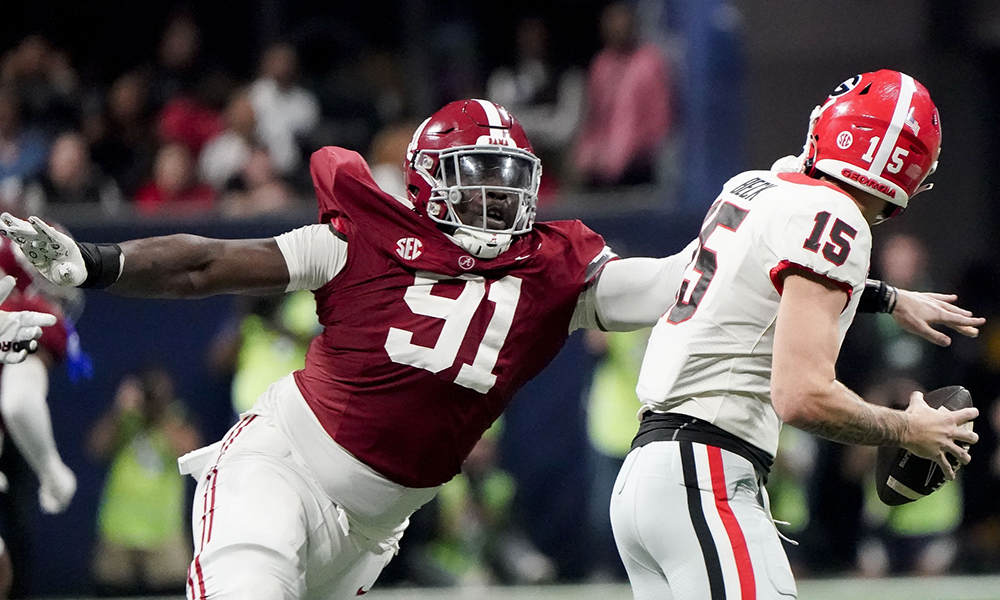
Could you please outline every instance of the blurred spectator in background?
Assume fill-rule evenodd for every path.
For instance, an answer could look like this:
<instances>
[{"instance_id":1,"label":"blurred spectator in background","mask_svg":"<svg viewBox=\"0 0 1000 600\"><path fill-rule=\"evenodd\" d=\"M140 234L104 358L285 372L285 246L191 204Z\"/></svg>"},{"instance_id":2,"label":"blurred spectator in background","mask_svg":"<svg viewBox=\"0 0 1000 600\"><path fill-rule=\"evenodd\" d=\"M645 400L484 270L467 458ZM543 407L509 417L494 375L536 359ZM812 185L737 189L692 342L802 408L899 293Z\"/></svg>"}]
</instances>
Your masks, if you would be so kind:
<instances>
[{"instance_id":1,"label":"blurred spectator in background","mask_svg":"<svg viewBox=\"0 0 1000 600\"><path fill-rule=\"evenodd\" d=\"M264 391L277 379L304 367L306 352L311 341L321 330L316 312L316 303L311 291L301 290L287 294L269 296L240 298L241 306L235 319L217 334L211 346L210 361L214 371L232 374L232 403L234 414L239 415L250 409Z\"/></svg>"},{"instance_id":2,"label":"blurred spectator in background","mask_svg":"<svg viewBox=\"0 0 1000 600\"><path fill-rule=\"evenodd\" d=\"M22 115L22 105L15 89L0 86L0 197L13 198L19 196L28 180L40 174L45 168L47 152L47 143L41 132L35 129L28 129L23 126Z\"/></svg>"},{"instance_id":3,"label":"blurred spectator in background","mask_svg":"<svg viewBox=\"0 0 1000 600\"><path fill-rule=\"evenodd\" d=\"M29 35L4 56L0 65L0 84L16 89L23 103L24 121L29 127L38 128L50 134L75 126L79 118L80 100L78 95L79 81L67 54L52 47L42 35Z\"/></svg>"},{"instance_id":4,"label":"blurred spectator in background","mask_svg":"<svg viewBox=\"0 0 1000 600\"><path fill-rule=\"evenodd\" d=\"M258 77L251 85L249 94L257 120L257 130L261 140L269 150L273 164L278 173L285 176L292 175L302 163L303 151L300 146L300 139L318 125L320 117L320 107L315 94L298 84L299 68L297 52L294 46L288 43L275 43L266 49L260 62L260 72Z\"/></svg>"},{"instance_id":5,"label":"blurred spectator in background","mask_svg":"<svg viewBox=\"0 0 1000 600\"><path fill-rule=\"evenodd\" d=\"M516 482L499 464L497 440L502 429L502 421L497 421L476 444L463 464L461 473L443 485L438 497L436 535L429 546L436 563L462 583L532 585L553 582L557 576L554 562L535 547L521 529L513 509L512 501L516 490Z\"/></svg>"},{"instance_id":6,"label":"blurred spectator in background","mask_svg":"<svg viewBox=\"0 0 1000 600\"><path fill-rule=\"evenodd\" d=\"M977 339L956 341L953 351L961 358L948 382L960 381L968 388L982 415L995 415L1000 409L1000 261L995 253L988 253L972 261L960 276L958 294L964 304L987 318ZM982 460L1000 453L1000 429L977 423L976 430L981 436L975 448L978 458L963 468L964 474L962 481L964 503L961 557L956 563L967 573L996 573L1000 560L1000 513L997 500L1000 496L1000 471L992 460Z\"/></svg>"},{"instance_id":7,"label":"blurred spectator in background","mask_svg":"<svg viewBox=\"0 0 1000 600\"><path fill-rule=\"evenodd\" d=\"M905 333L890 315L876 315L876 322L878 337L876 347L881 348L881 359L877 362L879 373L872 373L878 381L893 377L906 377L914 379L929 390L946 384L941 379L941 355L938 347L922 339ZM928 254L922 242L916 237L907 233L893 233L879 248L874 257L875 266L884 281L899 288L915 290L932 289L936 287L929 274Z\"/></svg>"},{"instance_id":8,"label":"blurred spectator in background","mask_svg":"<svg viewBox=\"0 0 1000 600\"><path fill-rule=\"evenodd\" d=\"M644 43L639 39L634 10L623 1L609 4L602 12L600 22L602 49L593 60L588 73L585 114L574 152L573 163L581 182L589 187L601 187L647 183L653 182L658 155L671 128L668 67L661 49L653 43Z\"/></svg>"},{"instance_id":9,"label":"blurred spectator in background","mask_svg":"<svg viewBox=\"0 0 1000 600\"><path fill-rule=\"evenodd\" d=\"M166 144L158 152L154 166L153 178L137 191L135 201L137 211L145 215L188 215L210 211L214 208L216 193L211 187L198 181L196 177L192 156L188 148L181 144Z\"/></svg>"},{"instance_id":10,"label":"blurred spectator in background","mask_svg":"<svg viewBox=\"0 0 1000 600\"><path fill-rule=\"evenodd\" d=\"M88 436L87 449L92 458L110 463L97 520L98 536L93 565L93 576L99 593L110 595L130 595L152 593L183 593L192 549L187 530L185 481L177 470L176 458L200 446L200 435L185 415L183 403L174 396L173 380L166 370L158 366L149 366L135 375L124 378L118 388L113 406L93 425Z\"/></svg>"},{"instance_id":11,"label":"blurred spectator in background","mask_svg":"<svg viewBox=\"0 0 1000 600\"><path fill-rule=\"evenodd\" d=\"M83 131L91 146L94 161L117 182L118 186L127 197L133 196L148 175L156 152L155 139L151 129L148 76L140 71L133 71L117 77L107 94L106 105L100 110L87 115L84 120Z\"/></svg>"},{"instance_id":12,"label":"blurred spectator in background","mask_svg":"<svg viewBox=\"0 0 1000 600\"><path fill-rule=\"evenodd\" d=\"M228 81L224 76L212 75L203 80L195 93L178 95L167 102L157 116L157 135L162 144L180 143L186 146L193 156L197 157L206 143L224 131L224 120L221 112L224 102L219 99L228 96Z\"/></svg>"},{"instance_id":13,"label":"blurred spectator in background","mask_svg":"<svg viewBox=\"0 0 1000 600\"><path fill-rule=\"evenodd\" d=\"M407 108L407 76L398 54L382 49L374 49L363 54L356 63L357 83L365 94L374 105L378 119L383 123L391 123L400 119Z\"/></svg>"},{"instance_id":14,"label":"blurred spectator in background","mask_svg":"<svg viewBox=\"0 0 1000 600\"><path fill-rule=\"evenodd\" d=\"M533 144L534 151L547 167L539 199L541 203L555 195L562 180L567 150L579 123L583 107L584 87L584 74L576 67L561 69L552 62L549 52L549 32L544 20L539 17L526 17L516 24L516 64L499 68L488 76L486 98L501 105L516 114Z\"/></svg>"},{"instance_id":15,"label":"blurred spectator in background","mask_svg":"<svg viewBox=\"0 0 1000 600\"><path fill-rule=\"evenodd\" d=\"M897 506L887 506L878 499L875 488L874 469L877 448L869 446L848 446L850 471L863 481L865 492L865 521L870 534L861 542L858 555L858 569L864 576L875 577L910 575L931 576L947 574L955 560L958 548L955 533L962 519L962 492L960 482L947 483L933 494L914 502ZM927 391L916 381L899 377L886 379L863 396L874 403L905 411L912 391ZM960 470L957 477L961 480L965 474Z\"/></svg>"},{"instance_id":16,"label":"blurred spectator in background","mask_svg":"<svg viewBox=\"0 0 1000 600\"><path fill-rule=\"evenodd\" d=\"M158 49L158 61L154 69L152 92L153 107L158 110L178 96L193 92L203 76L203 65L201 61L201 31L193 15L184 10L180 10L171 17L163 31Z\"/></svg>"},{"instance_id":17,"label":"blurred spectator in background","mask_svg":"<svg viewBox=\"0 0 1000 600\"><path fill-rule=\"evenodd\" d=\"M248 162L252 149L256 142L256 119L253 107L248 91L241 88L231 95L224 115L225 129L206 144L199 157L199 172L202 180L211 185L220 192L224 190L231 179L238 176Z\"/></svg>"},{"instance_id":18,"label":"blurred spectator in background","mask_svg":"<svg viewBox=\"0 0 1000 600\"><path fill-rule=\"evenodd\" d=\"M231 179L218 205L220 215L229 218L248 218L262 215L279 213L288 209L296 204L298 200L291 188L274 170L270 154L262 146L258 145L252 149L242 170L236 177Z\"/></svg>"},{"instance_id":19,"label":"blurred spectator in background","mask_svg":"<svg viewBox=\"0 0 1000 600\"><path fill-rule=\"evenodd\" d=\"M601 357L594 369L592 381L586 397L588 437L592 448L589 524L594 536L593 561L590 578L596 581L612 580L625 582L627 576L614 540L608 507L610 503L615 481L640 424L636 414L641 406L635 391L643 356L650 333L649 328L635 331L609 333L597 330L586 330L585 344L590 352Z\"/></svg>"},{"instance_id":20,"label":"blurred spectator in background","mask_svg":"<svg viewBox=\"0 0 1000 600\"><path fill-rule=\"evenodd\" d=\"M99 167L91 161L90 151L84 136L74 131L67 131L56 138L52 145L48 161L48 168L41 176L29 183L25 191L24 206L32 214L43 213L48 205L77 205L90 204L99 206L105 214L119 211L123 203L123 197L115 181L104 174Z\"/></svg>"},{"instance_id":21,"label":"blurred spectator in background","mask_svg":"<svg viewBox=\"0 0 1000 600\"><path fill-rule=\"evenodd\" d=\"M583 112L584 74L580 69L573 67L561 70L551 59L549 52L549 31L541 17L527 17L517 22L517 63L511 67L502 67L492 72L486 84L486 97L517 114L525 131L530 137L535 151L545 166L545 176L538 200L543 203L555 194L563 177L566 154Z\"/></svg>"},{"instance_id":22,"label":"blurred spectator in background","mask_svg":"<svg viewBox=\"0 0 1000 600\"><path fill-rule=\"evenodd\" d=\"M805 543L810 533L808 528L812 517L809 510L808 488L817 463L817 446L821 439L793 427L783 427L779 433L778 450L767 481L769 506L780 534L797 542L783 544L792 570L796 577L808 576L812 555L808 553L815 547L823 548L823 543Z\"/></svg>"},{"instance_id":23,"label":"blurred spectator in background","mask_svg":"<svg viewBox=\"0 0 1000 600\"><path fill-rule=\"evenodd\" d=\"M379 131L374 137L370 146L368 161L373 178L381 189L399 198L407 198L407 193L404 181L404 172L403 168L407 148L415 128L415 124L405 122L387 126Z\"/></svg>"}]
</instances>

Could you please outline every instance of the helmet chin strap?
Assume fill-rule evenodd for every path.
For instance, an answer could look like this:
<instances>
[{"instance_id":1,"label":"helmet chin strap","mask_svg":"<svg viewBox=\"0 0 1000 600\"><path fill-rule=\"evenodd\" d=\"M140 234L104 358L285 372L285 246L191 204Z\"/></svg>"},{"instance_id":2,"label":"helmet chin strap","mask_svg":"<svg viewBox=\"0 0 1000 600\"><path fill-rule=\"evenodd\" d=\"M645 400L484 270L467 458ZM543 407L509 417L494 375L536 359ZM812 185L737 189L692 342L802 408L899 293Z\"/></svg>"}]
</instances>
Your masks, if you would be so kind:
<instances>
[{"instance_id":1,"label":"helmet chin strap","mask_svg":"<svg viewBox=\"0 0 1000 600\"><path fill-rule=\"evenodd\" d=\"M445 234L455 243L477 258L486 259L495 258L508 249L514 238L510 234L502 233L491 233L461 229L457 229L453 234Z\"/></svg>"}]
</instances>

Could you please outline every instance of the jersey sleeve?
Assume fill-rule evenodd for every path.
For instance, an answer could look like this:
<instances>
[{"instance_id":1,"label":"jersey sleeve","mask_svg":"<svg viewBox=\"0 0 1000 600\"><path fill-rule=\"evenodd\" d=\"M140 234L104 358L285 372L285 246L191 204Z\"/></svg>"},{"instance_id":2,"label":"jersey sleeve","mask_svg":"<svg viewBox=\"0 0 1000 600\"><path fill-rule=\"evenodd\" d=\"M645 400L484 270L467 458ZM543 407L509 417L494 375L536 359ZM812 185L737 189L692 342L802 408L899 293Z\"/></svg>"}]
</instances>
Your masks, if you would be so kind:
<instances>
[{"instance_id":1,"label":"jersey sleeve","mask_svg":"<svg viewBox=\"0 0 1000 600\"><path fill-rule=\"evenodd\" d=\"M347 259L347 241L329 224L318 224L302 227L274 237L285 260L289 275L289 283L285 291L289 292L297 290L316 290L332 280L343 268Z\"/></svg>"},{"instance_id":2,"label":"jersey sleeve","mask_svg":"<svg viewBox=\"0 0 1000 600\"><path fill-rule=\"evenodd\" d=\"M760 233L759 245L769 250L764 258L764 265L775 288L780 295L783 289L783 273L790 268L804 268L824 277L845 291L850 297L854 290L864 285L868 273L871 245L871 235L869 226L856 206L847 198L834 197L829 193L822 193L811 199L785 202L784 218L771 218Z\"/></svg>"},{"instance_id":3,"label":"jersey sleeve","mask_svg":"<svg viewBox=\"0 0 1000 600\"><path fill-rule=\"evenodd\" d=\"M606 331L632 331L640 328L653 326L674 301L685 270L697 245L696 239L682 251L674 255L657 259L640 257L628 258L609 263L603 270L596 282L581 295L574 321L580 328L599 328Z\"/></svg>"}]
</instances>

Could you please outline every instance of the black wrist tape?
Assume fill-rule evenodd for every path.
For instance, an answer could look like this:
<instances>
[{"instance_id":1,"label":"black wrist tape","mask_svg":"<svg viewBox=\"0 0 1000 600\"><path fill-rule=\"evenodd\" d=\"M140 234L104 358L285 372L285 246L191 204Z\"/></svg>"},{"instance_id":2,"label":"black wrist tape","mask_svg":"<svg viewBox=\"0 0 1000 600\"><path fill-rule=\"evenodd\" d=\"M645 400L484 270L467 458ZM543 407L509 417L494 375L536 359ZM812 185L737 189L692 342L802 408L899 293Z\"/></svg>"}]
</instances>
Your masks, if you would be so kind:
<instances>
[{"instance_id":1,"label":"black wrist tape","mask_svg":"<svg viewBox=\"0 0 1000 600\"><path fill-rule=\"evenodd\" d=\"M868 279L866 285L859 302L857 311L861 313L884 313L891 314L896 305L896 290L893 286L887 285L884 281Z\"/></svg>"},{"instance_id":2,"label":"black wrist tape","mask_svg":"<svg viewBox=\"0 0 1000 600\"><path fill-rule=\"evenodd\" d=\"M121 270L121 247L117 244L98 244L83 242L77 242L87 270L87 279L77 287L100 289L109 287L118 280Z\"/></svg>"}]
</instances>

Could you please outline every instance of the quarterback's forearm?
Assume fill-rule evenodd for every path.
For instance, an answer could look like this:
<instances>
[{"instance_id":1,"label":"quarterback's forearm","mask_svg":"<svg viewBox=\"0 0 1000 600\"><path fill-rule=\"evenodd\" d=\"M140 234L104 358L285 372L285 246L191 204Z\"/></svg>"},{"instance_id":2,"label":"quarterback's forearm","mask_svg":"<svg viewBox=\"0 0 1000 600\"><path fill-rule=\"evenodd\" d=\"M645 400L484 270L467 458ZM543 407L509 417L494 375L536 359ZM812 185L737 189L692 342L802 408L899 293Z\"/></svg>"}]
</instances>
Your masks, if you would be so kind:
<instances>
[{"instance_id":1,"label":"quarterback's forearm","mask_svg":"<svg viewBox=\"0 0 1000 600\"><path fill-rule=\"evenodd\" d=\"M274 238L247 240L220 240L185 234L130 240L120 245L125 259L120 277L108 290L122 295L167 298L195 298L225 293L282 293L288 283L288 271Z\"/></svg>"},{"instance_id":2,"label":"quarterback's forearm","mask_svg":"<svg viewBox=\"0 0 1000 600\"><path fill-rule=\"evenodd\" d=\"M897 446L902 444L907 430L907 417L906 413L867 403L855 393L838 381L833 381L826 389L801 394L793 400L809 407L798 412L786 422L797 428L840 443L859 445L890 445Z\"/></svg>"}]
</instances>

